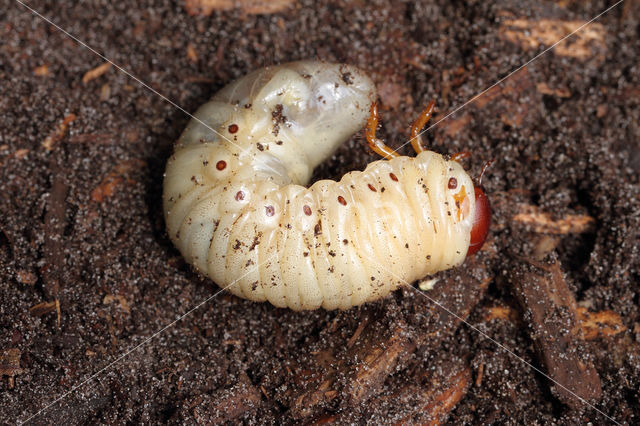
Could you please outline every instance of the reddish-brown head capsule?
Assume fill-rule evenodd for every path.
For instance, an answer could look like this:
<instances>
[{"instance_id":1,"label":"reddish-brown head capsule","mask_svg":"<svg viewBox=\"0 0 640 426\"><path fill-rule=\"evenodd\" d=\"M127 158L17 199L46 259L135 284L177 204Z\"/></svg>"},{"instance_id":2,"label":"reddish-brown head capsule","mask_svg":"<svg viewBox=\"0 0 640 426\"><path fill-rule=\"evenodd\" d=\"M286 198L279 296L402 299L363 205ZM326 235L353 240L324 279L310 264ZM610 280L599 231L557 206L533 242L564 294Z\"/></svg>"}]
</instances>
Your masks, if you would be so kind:
<instances>
[{"instance_id":1,"label":"reddish-brown head capsule","mask_svg":"<svg viewBox=\"0 0 640 426\"><path fill-rule=\"evenodd\" d=\"M482 247L487 237L489 230L491 218L491 210L488 198L481 187L474 187L475 195L475 207L473 224L470 236L470 244L467 252L467 256L474 254Z\"/></svg>"}]
</instances>

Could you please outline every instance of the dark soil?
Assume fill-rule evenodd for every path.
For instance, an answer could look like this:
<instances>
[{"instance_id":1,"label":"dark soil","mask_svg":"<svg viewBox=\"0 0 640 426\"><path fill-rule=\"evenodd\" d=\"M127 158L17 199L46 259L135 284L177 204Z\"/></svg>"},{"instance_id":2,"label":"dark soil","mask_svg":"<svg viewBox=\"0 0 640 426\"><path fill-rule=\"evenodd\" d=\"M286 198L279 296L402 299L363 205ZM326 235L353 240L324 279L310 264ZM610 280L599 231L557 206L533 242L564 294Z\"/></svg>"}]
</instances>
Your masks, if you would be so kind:
<instances>
[{"instance_id":1,"label":"dark soil","mask_svg":"<svg viewBox=\"0 0 640 426\"><path fill-rule=\"evenodd\" d=\"M114 68L83 83L84 74L105 62L13 0L0 1L0 362L0 422L45 424L242 422L249 423L425 421L427 415L456 424L607 423L607 419L584 403L564 399L550 381L411 289L403 289L376 303L346 311L294 312L223 295L208 300L219 288L190 270L165 235L161 203L162 173L173 144L190 117ZM512 219L521 204L536 206L556 219L585 214L596 221L591 230L555 235L555 254L577 303L592 312L613 311L621 316L620 333L602 334L581 343L581 356L595 365L603 393L591 403L620 423L638 424L640 376L640 179L640 1L627 0L597 21L602 31L583 46L589 54L578 56L580 46L549 52L428 132L424 140L438 153L473 152L464 164L476 177L485 161L496 158L483 180L494 209L492 232L484 250L457 270L443 274L432 296L533 365L545 371L528 310L520 306L512 284L520 258L529 256L539 234ZM281 11L257 16L237 9L196 16L188 14L184 1L60 2L31 0L32 7L190 112L235 78L265 65L309 58L350 63L370 73L380 91L384 127L379 134L397 148L406 140L410 123L429 100L436 99L438 120L552 44L529 47L505 35L504 21L522 19L529 25L542 20L587 21L615 2L548 1L296 1ZM317 171L317 178L335 178L377 159L358 134ZM425 401L457 380L467 380L455 409L436 416ZM512 312L508 319L489 315L496 306ZM364 380L360 375L363 361L376 377ZM372 363L365 354L385 354ZM172 321L196 307L185 319ZM411 156L410 145L400 151Z\"/></svg>"}]
</instances>

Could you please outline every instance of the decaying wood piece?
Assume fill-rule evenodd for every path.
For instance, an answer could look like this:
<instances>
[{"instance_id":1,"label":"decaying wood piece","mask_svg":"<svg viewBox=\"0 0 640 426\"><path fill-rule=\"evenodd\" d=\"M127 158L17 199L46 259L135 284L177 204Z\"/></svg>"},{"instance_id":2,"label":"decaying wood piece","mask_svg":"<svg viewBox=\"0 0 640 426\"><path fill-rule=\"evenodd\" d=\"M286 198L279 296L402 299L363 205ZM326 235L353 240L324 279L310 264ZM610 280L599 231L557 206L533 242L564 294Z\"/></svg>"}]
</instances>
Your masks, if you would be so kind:
<instances>
[{"instance_id":1,"label":"decaying wood piece","mask_svg":"<svg viewBox=\"0 0 640 426\"><path fill-rule=\"evenodd\" d=\"M448 353L439 352L426 362L424 368L416 374L409 372L392 376L381 394L372 398L366 405L388 412L388 418L381 419L365 407L361 407L360 411L352 410L345 410L341 413L336 415L326 414L315 419L315 423L326 422L335 424L374 423L438 425L444 423L455 406L466 394L472 382L472 376L471 369L464 360L452 356Z\"/></svg>"},{"instance_id":2,"label":"decaying wood piece","mask_svg":"<svg viewBox=\"0 0 640 426\"><path fill-rule=\"evenodd\" d=\"M439 344L446 335L455 331L463 320L467 318L473 308L482 298L493 277L489 276L483 265L478 263L476 259L470 257L465 264L465 268L457 270L437 284L433 291L421 293L424 300L426 322L422 328L423 332L414 339L418 345L426 344L430 346Z\"/></svg>"},{"instance_id":3,"label":"decaying wood piece","mask_svg":"<svg viewBox=\"0 0 640 426\"><path fill-rule=\"evenodd\" d=\"M578 307L577 314L586 341L596 340L600 338L607 338L615 336L623 332L627 329L624 325L620 316L615 312L608 310L594 312L590 311L583 307ZM521 322L518 310L508 306L492 306L484 308L483 322L497 320L508 321L518 326Z\"/></svg>"},{"instance_id":4,"label":"decaying wood piece","mask_svg":"<svg viewBox=\"0 0 640 426\"><path fill-rule=\"evenodd\" d=\"M76 114L70 114L65 116L63 120L56 127L44 140L41 145L48 151L52 151L56 146L64 137L68 129L70 123L76 120Z\"/></svg>"},{"instance_id":5,"label":"decaying wood piece","mask_svg":"<svg viewBox=\"0 0 640 426\"><path fill-rule=\"evenodd\" d=\"M299 419L310 416L315 413L338 395L338 391L344 394L345 403L350 406L356 405L369 397L378 390L386 378L392 371L400 359L409 355L415 350L415 346L410 340L404 323L395 324L392 329L380 321L367 319L366 326L362 329L358 328L347 343L348 348L345 354L335 354L331 351L322 351L315 355L316 361L323 374L317 379L307 383L307 388L296 399L291 409L292 416ZM367 312L366 317L370 317L376 315L371 308L366 308Z\"/></svg>"},{"instance_id":6,"label":"decaying wood piece","mask_svg":"<svg viewBox=\"0 0 640 426\"><path fill-rule=\"evenodd\" d=\"M550 384L552 392L563 402L573 408L583 408L584 404L575 395L593 403L601 397L602 391L599 376L587 354L583 332L578 315L576 301L565 280L558 259L549 263L542 263L525 259L514 255L510 283L514 294L520 302L525 313L524 317L530 328L531 334L549 376L562 386L555 383Z\"/></svg>"},{"instance_id":7,"label":"decaying wood piece","mask_svg":"<svg viewBox=\"0 0 640 426\"><path fill-rule=\"evenodd\" d=\"M94 188L91 193L91 200L97 203L101 203L115 194L119 186L124 183L131 184L136 182L128 176L132 173L145 165L145 161L138 159L129 159L117 164L104 178L97 187Z\"/></svg>"},{"instance_id":8,"label":"decaying wood piece","mask_svg":"<svg viewBox=\"0 0 640 426\"><path fill-rule=\"evenodd\" d=\"M295 0L185 0L185 8L189 15L201 15L208 16L215 11L228 11L239 7L244 13L251 14L268 14L277 13L285 10L295 3Z\"/></svg>"},{"instance_id":9,"label":"decaying wood piece","mask_svg":"<svg viewBox=\"0 0 640 426\"><path fill-rule=\"evenodd\" d=\"M8 376L9 384L9 388L12 390L15 384L14 380L16 375L23 373L23 371L20 367L20 357L21 353L19 349L15 348L6 349L0 352L0 377L4 376Z\"/></svg>"},{"instance_id":10,"label":"decaying wood piece","mask_svg":"<svg viewBox=\"0 0 640 426\"><path fill-rule=\"evenodd\" d=\"M82 79L82 83L85 84L101 76L107 72L111 68L112 64L110 62L106 62L88 71L83 75Z\"/></svg>"},{"instance_id":11,"label":"decaying wood piece","mask_svg":"<svg viewBox=\"0 0 640 426\"><path fill-rule=\"evenodd\" d=\"M573 214L567 215L561 218L555 218L550 214L533 205L527 204L520 204L518 213L513 216L512 220L531 227L534 232L558 235L574 233L583 233L593 231L595 224L595 219L589 215L581 214Z\"/></svg>"},{"instance_id":12,"label":"decaying wood piece","mask_svg":"<svg viewBox=\"0 0 640 426\"><path fill-rule=\"evenodd\" d=\"M627 330L622 322L622 318L615 312L608 310L597 312L591 312L580 306L577 311L578 316L582 325L585 340L594 340L603 337L612 337Z\"/></svg>"},{"instance_id":13,"label":"decaying wood piece","mask_svg":"<svg viewBox=\"0 0 640 426\"><path fill-rule=\"evenodd\" d=\"M415 344L409 340L408 333L404 332L403 327L396 327L386 341L380 341L377 337L380 333L371 327L367 331L368 335L363 337L365 351L354 351L351 355L355 358L362 357L362 362L355 368L350 370L346 390L350 405L356 405L367 399L382 386L385 380L393 371L398 362L415 350Z\"/></svg>"},{"instance_id":14,"label":"decaying wood piece","mask_svg":"<svg viewBox=\"0 0 640 426\"><path fill-rule=\"evenodd\" d=\"M554 55L584 60L594 58L603 59L606 46L604 38L606 33L604 26L599 23L592 23L586 26L587 21L576 21L553 19L530 20L521 18L507 19L502 22L498 31L500 37L520 46L524 50L537 50L543 46L548 48L569 34L576 33L557 45L552 51Z\"/></svg>"},{"instance_id":15,"label":"decaying wood piece","mask_svg":"<svg viewBox=\"0 0 640 426\"><path fill-rule=\"evenodd\" d=\"M56 301L42 302L37 304L33 306L29 309L30 314L34 316L42 316L54 311L58 312L58 316L60 316L60 305L58 300L54 300Z\"/></svg>"},{"instance_id":16,"label":"decaying wood piece","mask_svg":"<svg viewBox=\"0 0 640 426\"><path fill-rule=\"evenodd\" d=\"M547 254L553 251L560 242L564 236L571 234L578 234L595 232L596 222L594 218L585 214L567 214L561 217L555 217L549 213L534 205L526 203L518 203L516 213L512 215L510 225L522 228L529 234L527 240L532 243L534 249L530 255L533 260L539 261L545 258Z\"/></svg>"},{"instance_id":17,"label":"decaying wood piece","mask_svg":"<svg viewBox=\"0 0 640 426\"><path fill-rule=\"evenodd\" d=\"M446 421L451 411L467 392L471 383L472 379L471 369L463 363L456 363L451 362L447 369L438 369L437 373L427 378L425 385L418 389L406 389L403 393L405 396L408 390L419 397L417 404L412 406L413 412L401 420L401 423L411 423L416 422L421 424L438 425ZM437 374L444 372L445 371L449 374ZM396 395L396 398L403 395Z\"/></svg>"},{"instance_id":18,"label":"decaying wood piece","mask_svg":"<svg viewBox=\"0 0 640 426\"><path fill-rule=\"evenodd\" d=\"M412 294L420 290L407 290L411 296L421 301L421 316L425 318L417 331L400 320L390 324L378 319L374 307L366 306L363 316L365 325L356 329L343 346L336 350L324 350L315 354L315 372L303 375L300 385L303 389L292 403L290 414L297 420L315 415L331 404L346 409L359 406L389 387L387 383L400 365L404 365L418 347L436 348L442 340L456 330L462 319L466 319L472 309L482 297L491 279L487 276L483 265L471 261L468 267L445 273L443 278L428 295ZM457 401L459 393L455 392L447 396L443 394L443 401ZM434 403L433 412L449 406L444 402Z\"/></svg>"}]
</instances>

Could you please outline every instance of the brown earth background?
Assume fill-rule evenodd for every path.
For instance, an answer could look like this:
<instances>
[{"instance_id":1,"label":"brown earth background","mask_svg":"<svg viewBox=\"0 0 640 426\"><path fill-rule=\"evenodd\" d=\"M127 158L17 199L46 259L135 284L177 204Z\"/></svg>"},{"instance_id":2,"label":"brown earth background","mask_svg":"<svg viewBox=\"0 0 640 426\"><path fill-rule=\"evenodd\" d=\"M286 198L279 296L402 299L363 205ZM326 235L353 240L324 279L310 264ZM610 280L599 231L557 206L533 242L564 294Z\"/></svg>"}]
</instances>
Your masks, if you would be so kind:
<instances>
[{"instance_id":1,"label":"brown earth background","mask_svg":"<svg viewBox=\"0 0 640 426\"><path fill-rule=\"evenodd\" d=\"M166 237L161 208L162 173L172 145L190 118L12 0L0 2L0 422L45 424L142 423L389 423L604 424L610 420L576 397L580 397L620 423L638 424L640 376L639 245L640 203L640 0L628 0L434 127L424 136L429 148L444 154L468 150L474 155L463 163L476 177L487 160L496 159L483 179L495 215L487 245L461 267L439 275L435 290L424 293L417 283L378 302L346 311L297 312L242 300L226 294L215 297L138 348L122 355L216 293L217 286L192 271ZM409 125L431 98L437 100L435 122L601 12L615 2L549 1L411 1L203 0L114 2L102 1L58 2L31 0L29 5L190 112L230 81L262 66L310 58L354 64L367 72L378 86L384 122L379 134L397 148L407 140ZM376 159L359 133L316 171L316 178L337 178ZM557 385L500 348L489 336L564 386ZM110 366L54 404L50 403L105 367ZM412 156L409 145L400 152Z\"/></svg>"}]
</instances>

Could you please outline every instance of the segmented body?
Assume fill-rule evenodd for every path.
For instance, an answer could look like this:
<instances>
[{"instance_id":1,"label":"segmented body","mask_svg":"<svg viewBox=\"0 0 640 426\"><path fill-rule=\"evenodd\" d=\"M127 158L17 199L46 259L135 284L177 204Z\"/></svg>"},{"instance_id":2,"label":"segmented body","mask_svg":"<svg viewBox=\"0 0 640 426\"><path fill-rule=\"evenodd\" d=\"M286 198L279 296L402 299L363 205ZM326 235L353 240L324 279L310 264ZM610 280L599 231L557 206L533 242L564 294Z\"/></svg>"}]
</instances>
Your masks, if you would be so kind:
<instances>
[{"instance_id":1,"label":"segmented body","mask_svg":"<svg viewBox=\"0 0 640 426\"><path fill-rule=\"evenodd\" d=\"M475 200L473 182L460 165L428 150L414 158L402 157L372 162L363 172L349 172L338 182L323 179L306 188L313 169L364 125L376 92L373 84L361 71L345 65L303 61L258 70L227 86L194 115L230 140L224 140L193 119L181 136L168 163L164 183L164 205L168 234L188 262L215 282L240 297L295 309L344 309L383 297L399 286L463 262L469 246Z\"/></svg>"}]
</instances>

